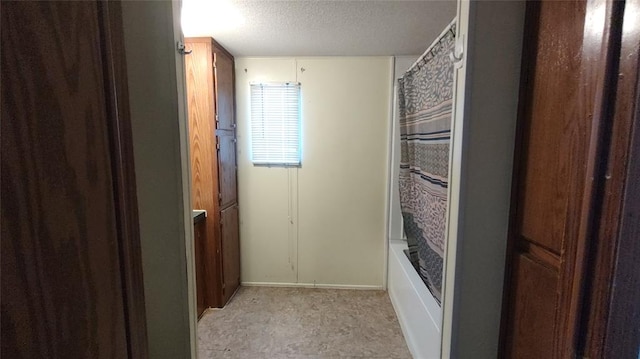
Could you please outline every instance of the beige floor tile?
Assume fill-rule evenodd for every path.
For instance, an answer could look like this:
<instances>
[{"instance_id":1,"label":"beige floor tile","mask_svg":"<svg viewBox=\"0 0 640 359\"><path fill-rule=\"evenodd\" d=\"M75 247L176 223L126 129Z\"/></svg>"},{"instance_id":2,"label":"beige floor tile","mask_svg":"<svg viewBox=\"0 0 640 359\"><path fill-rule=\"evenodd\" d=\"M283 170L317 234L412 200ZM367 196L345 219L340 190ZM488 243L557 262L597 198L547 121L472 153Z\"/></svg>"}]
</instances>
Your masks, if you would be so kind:
<instances>
[{"instance_id":1,"label":"beige floor tile","mask_svg":"<svg viewBox=\"0 0 640 359\"><path fill-rule=\"evenodd\" d=\"M252 359L267 358L281 359L354 358L411 358L387 293L383 291L372 291L290 288L242 287L225 309L207 311L198 323L199 355L201 359L222 358Z\"/></svg>"}]
</instances>

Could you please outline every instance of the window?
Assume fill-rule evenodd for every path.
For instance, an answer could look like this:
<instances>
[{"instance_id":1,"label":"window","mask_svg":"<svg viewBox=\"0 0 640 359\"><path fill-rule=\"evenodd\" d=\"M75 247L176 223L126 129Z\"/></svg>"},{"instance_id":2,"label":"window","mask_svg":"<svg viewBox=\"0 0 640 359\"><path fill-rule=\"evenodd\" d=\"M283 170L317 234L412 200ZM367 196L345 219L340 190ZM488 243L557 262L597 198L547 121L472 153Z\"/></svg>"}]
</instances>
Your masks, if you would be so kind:
<instances>
[{"instance_id":1,"label":"window","mask_svg":"<svg viewBox=\"0 0 640 359\"><path fill-rule=\"evenodd\" d=\"M253 163L263 165L276 165L293 166L300 165L301 159L300 110L300 83L278 83L276 84L251 84L251 151Z\"/></svg>"}]
</instances>

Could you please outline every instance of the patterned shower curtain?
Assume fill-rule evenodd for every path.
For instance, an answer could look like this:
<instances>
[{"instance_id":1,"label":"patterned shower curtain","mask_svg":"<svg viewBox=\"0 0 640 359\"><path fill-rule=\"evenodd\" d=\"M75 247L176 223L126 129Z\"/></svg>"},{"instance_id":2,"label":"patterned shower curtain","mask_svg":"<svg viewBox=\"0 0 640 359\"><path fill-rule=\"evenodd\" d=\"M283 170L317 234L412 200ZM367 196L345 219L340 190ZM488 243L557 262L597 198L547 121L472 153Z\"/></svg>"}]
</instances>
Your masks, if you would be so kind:
<instances>
[{"instance_id":1,"label":"patterned shower curtain","mask_svg":"<svg viewBox=\"0 0 640 359\"><path fill-rule=\"evenodd\" d=\"M418 272L438 302L441 301L443 262L446 234L446 221L450 134L452 117L453 81L453 63L449 55L454 50L455 30L455 22L452 22L443 33L417 62L399 81L398 88L400 111L401 153L400 176L399 180L401 205L405 231L408 240L410 255L418 264Z\"/></svg>"}]
</instances>

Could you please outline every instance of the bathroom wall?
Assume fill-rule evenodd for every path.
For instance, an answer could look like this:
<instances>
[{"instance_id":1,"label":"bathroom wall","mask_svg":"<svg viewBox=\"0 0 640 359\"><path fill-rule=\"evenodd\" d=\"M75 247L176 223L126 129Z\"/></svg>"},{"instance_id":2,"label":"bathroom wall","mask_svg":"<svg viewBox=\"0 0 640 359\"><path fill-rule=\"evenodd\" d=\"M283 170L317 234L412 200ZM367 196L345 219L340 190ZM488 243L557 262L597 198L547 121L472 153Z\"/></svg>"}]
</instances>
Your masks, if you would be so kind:
<instances>
[{"instance_id":1,"label":"bathroom wall","mask_svg":"<svg viewBox=\"0 0 640 359\"><path fill-rule=\"evenodd\" d=\"M244 285L289 285L362 288L384 288L386 276L388 173L393 64L392 57L309 57L305 58L236 58L238 142L238 168L241 236L241 275ZM281 82L296 81L301 83L302 105L302 164L300 168L258 167L250 163L249 86L250 82Z\"/></svg>"}]
</instances>

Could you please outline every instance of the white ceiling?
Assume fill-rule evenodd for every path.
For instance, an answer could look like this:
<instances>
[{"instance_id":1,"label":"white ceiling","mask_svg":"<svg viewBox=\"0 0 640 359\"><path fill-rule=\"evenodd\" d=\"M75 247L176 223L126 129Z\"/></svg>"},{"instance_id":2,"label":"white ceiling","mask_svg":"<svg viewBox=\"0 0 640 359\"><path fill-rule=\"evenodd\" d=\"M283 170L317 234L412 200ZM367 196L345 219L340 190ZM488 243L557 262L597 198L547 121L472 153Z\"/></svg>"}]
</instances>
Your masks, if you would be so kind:
<instances>
[{"instance_id":1,"label":"white ceiling","mask_svg":"<svg viewBox=\"0 0 640 359\"><path fill-rule=\"evenodd\" d=\"M212 36L235 56L327 56L410 55L421 54L455 16L456 0L393 1L355 0L328 1L324 0L183 0L183 29L186 36Z\"/></svg>"}]
</instances>

